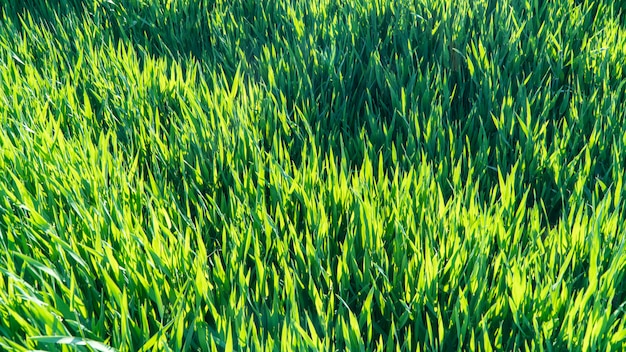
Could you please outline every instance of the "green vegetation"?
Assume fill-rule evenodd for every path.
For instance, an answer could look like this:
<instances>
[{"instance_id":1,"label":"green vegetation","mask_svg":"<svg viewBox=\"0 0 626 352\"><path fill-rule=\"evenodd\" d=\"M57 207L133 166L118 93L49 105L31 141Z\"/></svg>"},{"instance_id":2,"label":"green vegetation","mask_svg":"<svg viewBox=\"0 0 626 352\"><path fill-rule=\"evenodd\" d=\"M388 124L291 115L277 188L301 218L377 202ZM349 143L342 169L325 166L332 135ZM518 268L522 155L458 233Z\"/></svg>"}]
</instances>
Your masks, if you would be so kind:
<instances>
[{"instance_id":1,"label":"green vegetation","mask_svg":"<svg viewBox=\"0 0 626 352\"><path fill-rule=\"evenodd\" d=\"M0 0L0 350L347 350L625 350L626 341L626 207L623 181L626 167L626 14L624 1L594 0L356 0L352 1L204 0Z\"/></svg>"}]
</instances>

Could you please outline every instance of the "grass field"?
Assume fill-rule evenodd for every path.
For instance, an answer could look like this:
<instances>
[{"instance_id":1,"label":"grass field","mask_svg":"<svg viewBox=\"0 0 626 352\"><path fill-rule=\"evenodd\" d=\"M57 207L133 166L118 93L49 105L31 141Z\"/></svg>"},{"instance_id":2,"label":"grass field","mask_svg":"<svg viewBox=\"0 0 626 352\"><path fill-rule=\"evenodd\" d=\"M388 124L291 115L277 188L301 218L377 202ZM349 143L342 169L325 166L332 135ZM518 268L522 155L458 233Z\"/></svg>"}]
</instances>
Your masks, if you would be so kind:
<instances>
[{"instance_id":1,"label":"grass field","mask_svg":"<svg viewBox=\"0 0 626 352\"><path fill-rule=\"evenodd\" d=\"M0 0L0 350L106 351L255 350L334 350L621 351L626 349L626 120L626 1L599 0L319 0L84 0Z\"/></svg>"}]
</instances>

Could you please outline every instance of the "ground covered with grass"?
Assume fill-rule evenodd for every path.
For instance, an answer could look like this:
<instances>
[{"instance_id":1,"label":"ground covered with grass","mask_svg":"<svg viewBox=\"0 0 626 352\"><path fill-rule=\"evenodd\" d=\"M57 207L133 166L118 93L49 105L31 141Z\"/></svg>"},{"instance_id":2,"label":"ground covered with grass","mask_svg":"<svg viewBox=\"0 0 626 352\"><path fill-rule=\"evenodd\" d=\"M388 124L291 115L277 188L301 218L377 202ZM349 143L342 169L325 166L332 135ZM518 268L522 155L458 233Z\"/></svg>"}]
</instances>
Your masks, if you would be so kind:
<instances>
[{"instance_id":1,"label":"ground covered with grass","mask_svg":"<svg viewBox=\"0 0 626 352\"><path fill-rule=\"evenodd\" d=\"M400 350L622 350L626 349L626 207L623 181L626 165L626 14L624 1L594 0L356 0L352 1L100 0L0 0L0 349L5 350Z\"/></svg>"}]
</instances>

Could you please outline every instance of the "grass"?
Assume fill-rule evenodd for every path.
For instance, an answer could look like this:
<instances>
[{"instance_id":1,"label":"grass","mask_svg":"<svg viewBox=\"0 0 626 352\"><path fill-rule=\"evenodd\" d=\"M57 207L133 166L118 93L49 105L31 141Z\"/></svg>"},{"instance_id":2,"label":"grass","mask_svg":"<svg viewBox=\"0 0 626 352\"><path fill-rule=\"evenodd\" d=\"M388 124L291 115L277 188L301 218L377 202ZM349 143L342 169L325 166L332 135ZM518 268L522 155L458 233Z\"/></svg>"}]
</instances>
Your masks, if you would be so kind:
<instances>
[{"instance_id":1,"label":"grass","mask_svg":"<svg viewBox=\"0 0 626 352\"><path fill-rule=\"evenodd\" d=\"M626 168L626 16L623 1L561 0L557 1L423 0L290 1L92 0L84 1L0 0L0 349L23 351L36 349L109 351L166 350L622 350L626 348L626 211L623 180Z\"/></svg>"}]
</instances>

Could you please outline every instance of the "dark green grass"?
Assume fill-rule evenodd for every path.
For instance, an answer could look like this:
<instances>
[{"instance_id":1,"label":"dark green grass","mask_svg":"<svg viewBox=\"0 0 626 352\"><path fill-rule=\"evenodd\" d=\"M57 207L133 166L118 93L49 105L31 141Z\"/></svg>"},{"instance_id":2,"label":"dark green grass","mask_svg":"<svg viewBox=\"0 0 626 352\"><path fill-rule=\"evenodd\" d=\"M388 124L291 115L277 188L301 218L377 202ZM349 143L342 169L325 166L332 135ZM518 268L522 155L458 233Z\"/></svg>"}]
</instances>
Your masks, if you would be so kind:
<instances>
[{"instance_id":1,"label":"dark green grass","mask_svg":"<svg viewBox=\"0 0 626 352\"><path fill-rule=\"evenodd\" d=\"M622 2L596 1L359 1L32 1L0 1L0 349L10 350L407 350L623 350L626 346L626 291L622 283L626 269L623 178L626 165L626 24Z\"/></svg>"}]
</instances>

